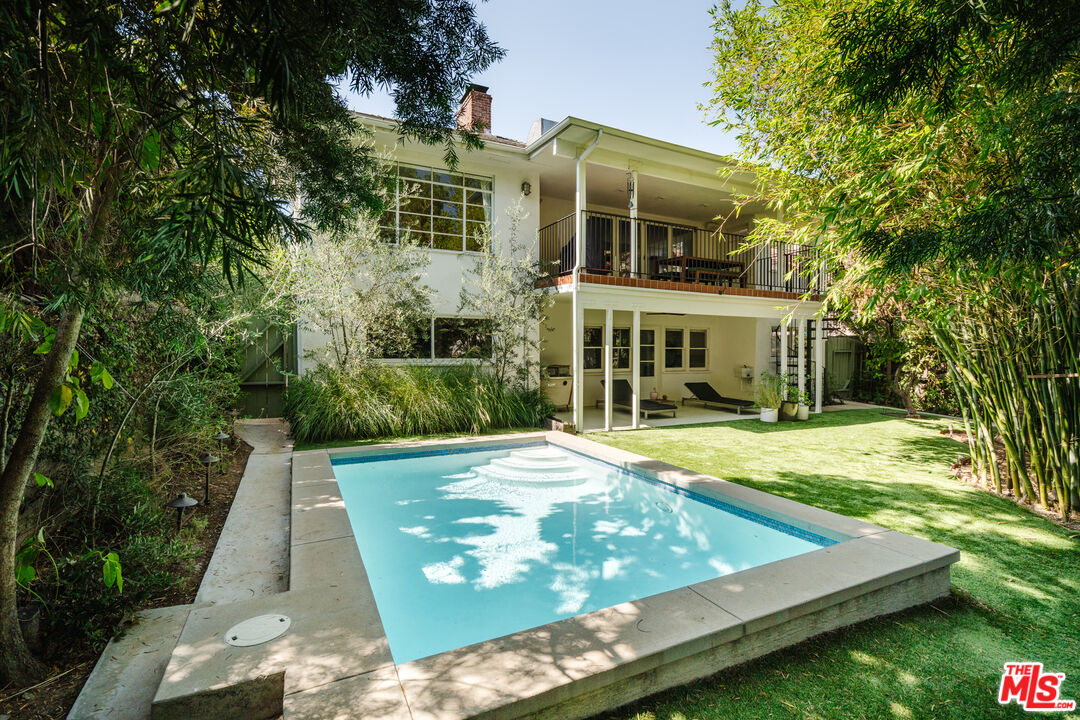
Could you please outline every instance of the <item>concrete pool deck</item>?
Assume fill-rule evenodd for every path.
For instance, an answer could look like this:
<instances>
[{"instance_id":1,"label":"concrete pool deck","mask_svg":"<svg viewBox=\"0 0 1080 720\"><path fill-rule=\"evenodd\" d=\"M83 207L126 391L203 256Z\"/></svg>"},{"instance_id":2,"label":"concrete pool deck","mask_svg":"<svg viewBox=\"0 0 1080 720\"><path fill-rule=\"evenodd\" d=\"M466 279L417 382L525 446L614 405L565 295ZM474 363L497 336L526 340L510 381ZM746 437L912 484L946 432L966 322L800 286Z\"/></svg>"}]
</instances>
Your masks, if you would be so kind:
<instances>
[{"instance_id":1,"label":"concrete pool deck","mask_svg":"<svg viewBox=\"0 0 1080 720\"><path fill-rule=\"evenodd\" d=\"M299 452L293 454L289 590L255 599L194 608L187 618L154 700L153 719L190 718L359 718L585 717L760 656L830 630L934 600L949 593L949 566L960 558L956 550L563 433L522 434ZM808 553L403 664L394 664L331 463L333 457L406 452L421 447L494 445L546 441L841 541ZM250 647L232 647L223 641L224 632L241 619L278 612L293 619L289 631L276 640Z\"/></svg>"}]
</instances>

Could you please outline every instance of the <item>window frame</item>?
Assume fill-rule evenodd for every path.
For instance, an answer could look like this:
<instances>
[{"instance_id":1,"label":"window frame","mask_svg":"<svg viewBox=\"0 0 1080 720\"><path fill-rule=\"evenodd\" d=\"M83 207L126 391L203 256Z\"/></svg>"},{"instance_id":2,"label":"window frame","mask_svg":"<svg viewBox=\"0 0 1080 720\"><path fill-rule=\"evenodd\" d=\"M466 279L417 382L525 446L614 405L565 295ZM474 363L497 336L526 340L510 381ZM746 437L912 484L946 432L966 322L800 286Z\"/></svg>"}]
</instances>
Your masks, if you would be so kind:
<instances>
[{"instance_id":1,"label":"window frame","mask_svg":"<svg viewBox=\"0 0 1080 720\"><path fill-rule=\"evenodd\" d=\"M617 327L613 327L612 338L612 371L629 371L632 367L632 331L630 327ZM626 365L620 365L618 359L620 355L619 350L626 350L625 356L626 360ZM620 345L618 342L619 331L625 331L626 345Z\"/></svg>"},{"instance_id":2,"label":"window frame","mask_svg":"<svg viewBox=\"0 0 1080 720\"><path fill-rule=\"evenodd\" d=\"M681 371L686 369L686 352L687 332L685 328L679 327L664 327L664 370ZM679 346L669 345L668 333L678 332L681 336ZM679 364L669 364L668 359L668 353L676 350L679 354Z\"/></svg>"},{"instance_id":3,"label":"window frame","mask_svg":"<svg viewBox=\"0 0 1080 720\"><path fill-rule=\"evenodd\" d=\"M604 325L591 325L583 327L583 371L593 373L599 373L605 371L604 332ZM612 326L612 372L629 372L632 368L632 336L630 327ZM599 361L596 367L589 367L586 359L591 352L599 352ZM586 342L591 331L598 331L599 339L599 345L591 345ZM618 335L619 331L625 331L626 345L617 344ZM621 366L618 362L619 350L625 350L626 364Z\"/></svg>"},{"instance_id":4,"label":"window frame","mask_svg":"<svg viewBox=\"0 0 1080 720\"><path fill-rule=\"evenodd\" d=\"M584 372L604 372L604 334L602 325L597 325L589 326L587 325L583 327L583 346L582 367ZM598 353L599 357L596 367L589 367L588 359L591 350ZM595 331L599 338L599 345L594 345L588 344L590 331Z\"/></svg>"},{"instance_id":5,"label":"window frame","mask_svg":"<svg viewBox=\"0 0 1080 720\"><path fill-rule=\"evenodd\" d=\"M656 378L656 359L656 328L641 328L639 332L639 371L639 377L647 377ZM652 358L649 360L644 359L644 354L643 350L647 347L652 349ZM648 343L645 342L643 336L646 332L652 333L652 342ZM646 373L645 368L646 363L651 366L650 372Z\"/></svg>"},{"instance_id":6,"label":"window frame","mask_svg":"<svg viewBox=\"0 0 1080 720\"><path fill-rule=\"evenodd\" d=\"M485 322L486 318L471 316L438 315L428 318L426 330L427 355L419 357L391 357L373 358L377 362L388 364L441 365L468 364L481 364L492 361L494 354L494 331L490 332L491 337L489 341L492 345L491 350L488 354L476 356L444 357L437 357L436 352L437 339L435 325L438 320L467 321Z\"/></svg>"},{"instance_id":7,"label":"window frame","mask_svg":"<svg viewBox=\"0 0 1080 720\"><path fill-rule=\"evenodd\" d=\"M430 166L399 162L394 164L394 183L393 205L378 220L380 233L394 244L399 244L404 232L414 232L418 237L420 246L433 251L481 254L481 249L476 234L470 234L478 229L490 235L493 217L494 177L462 172L455 172ZM438 221L460 223L460 244L457 248L436 246L440 239L454 238L456 233L436 232ZM460 215L454 216L435 212L439 205L460 207ZM402 192L413 184L426 189L426 195ZM408 212L410 202L422 206L426 203L427 213ZM484 216L484 220L470 219L470 211L479 208ZM420 230L403 228L402 216L409 223L420 225ZM441 188L450 199L436 197L436 188ZM409 168L415 177L402 176L402 168ZM387 221L393 217L393 228ZM478 203L469 201L478 198Z\"/></svg>"},{"instance_id":8,"label":"window frame","mask_svg":"<svg viewBox=\"0 0 1080 720\"><path fill-rule=\"evenodd\" d=\"M691 328L686 331L686 366L687 370L696 371L709 370L709 333L707 328ZM701 366L693 365L692 357L694 350L699 350L704 352L704 362ZM694 347L692 339L693 334L699 332L704 334L705 342L704 346Z\"/></svg>"}]
</instances>

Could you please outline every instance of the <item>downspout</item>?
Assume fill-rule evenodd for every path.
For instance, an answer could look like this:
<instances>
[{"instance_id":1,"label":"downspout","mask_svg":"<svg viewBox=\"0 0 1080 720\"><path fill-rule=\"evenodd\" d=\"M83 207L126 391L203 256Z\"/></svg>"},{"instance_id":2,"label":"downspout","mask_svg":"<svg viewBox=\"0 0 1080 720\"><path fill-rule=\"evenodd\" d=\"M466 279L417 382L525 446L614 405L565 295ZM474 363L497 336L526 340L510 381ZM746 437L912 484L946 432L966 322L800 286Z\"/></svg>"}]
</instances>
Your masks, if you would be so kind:
<instances>
[{"instance_id":1,"label":"downspout","mask_svg":"<svg viewBox=\"0 0 1080 720\"><path fill-rule=\"evenodd\" d=\"M602 129L598 129L595 139L578 157L576 162L575 255L572 279L572 318L573 380L572 391L574 407L574 421L577 432L583 431L584 396L583 391L583 335L584 315L579 296L580 282L580 273L585 253L585 224L586 195L585 160L597 146L602 136Z\"/></svg>"}]
</instances>

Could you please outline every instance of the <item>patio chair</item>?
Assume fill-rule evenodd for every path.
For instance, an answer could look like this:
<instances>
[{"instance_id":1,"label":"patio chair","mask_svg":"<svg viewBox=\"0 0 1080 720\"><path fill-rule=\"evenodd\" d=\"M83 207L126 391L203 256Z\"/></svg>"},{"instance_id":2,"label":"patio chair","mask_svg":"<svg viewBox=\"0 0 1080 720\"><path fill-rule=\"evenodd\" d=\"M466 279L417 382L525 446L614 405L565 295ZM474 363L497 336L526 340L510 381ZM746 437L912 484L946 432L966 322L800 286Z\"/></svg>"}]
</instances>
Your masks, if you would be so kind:
<instances>
[{"instance_id":1,"label":"patio chair","mask_svg":"<svg viewBox=\"0 0 1080 720\"><path fill-rule=\"evenodd\" d=\"M685 405L686 401L701 402L703 406L707 407L711 405L734 409L738 415L744 409L753 407L754 403L751 401L727 397L720 394L707 382L692 382L684 384L693 397L683 397L681 402Z\"/></svg>"},{"instance_id":2,"label":"patio chair","mask_svg":"<svg viewBox=\"0 0 1080 720\"><path fill-rule=\"evenodd\" d=\"M612 394L612 406L622 408L633 412L633 390L631 384L625 378L613 381ZM643 398L639 400L640 406L640 411L645 419L649 419L649 414L666 413L670 412L672 417L676 417L677 405ZM602 400L596 400L597 409L601 406ZM605 386L605 382L601 379L601 385Z\"/></svg>"}]
</instances>

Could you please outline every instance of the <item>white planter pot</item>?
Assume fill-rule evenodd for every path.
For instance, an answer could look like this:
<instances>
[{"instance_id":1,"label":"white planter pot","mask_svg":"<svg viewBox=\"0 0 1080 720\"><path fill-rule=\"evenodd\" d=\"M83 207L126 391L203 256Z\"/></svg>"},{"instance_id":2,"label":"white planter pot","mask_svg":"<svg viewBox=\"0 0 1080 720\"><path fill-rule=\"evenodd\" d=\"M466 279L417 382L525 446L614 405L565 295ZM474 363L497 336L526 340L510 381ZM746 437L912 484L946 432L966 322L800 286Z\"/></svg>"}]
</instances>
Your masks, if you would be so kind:
<instances>
[{"instance_id":1,"label":"white planter pot","mask_svg":"<svg viewBox=\"0 0 1080 720\"><path fill-rule=\"evenodd\" d=\"M760 418L762 422L775 423L778 421L778 408L761 408L760 413Z\"/></svg>"},{"instance_id":2,"label":"white planter pot","mask_svg":"<svg viewBox=\"0 0 1080 720\"><path fill-rule=\"evenodd\" d=\"M809 405L799 403L797 410L797 420L808 420L809 414Z\"/></svg>"}]
</instances>

